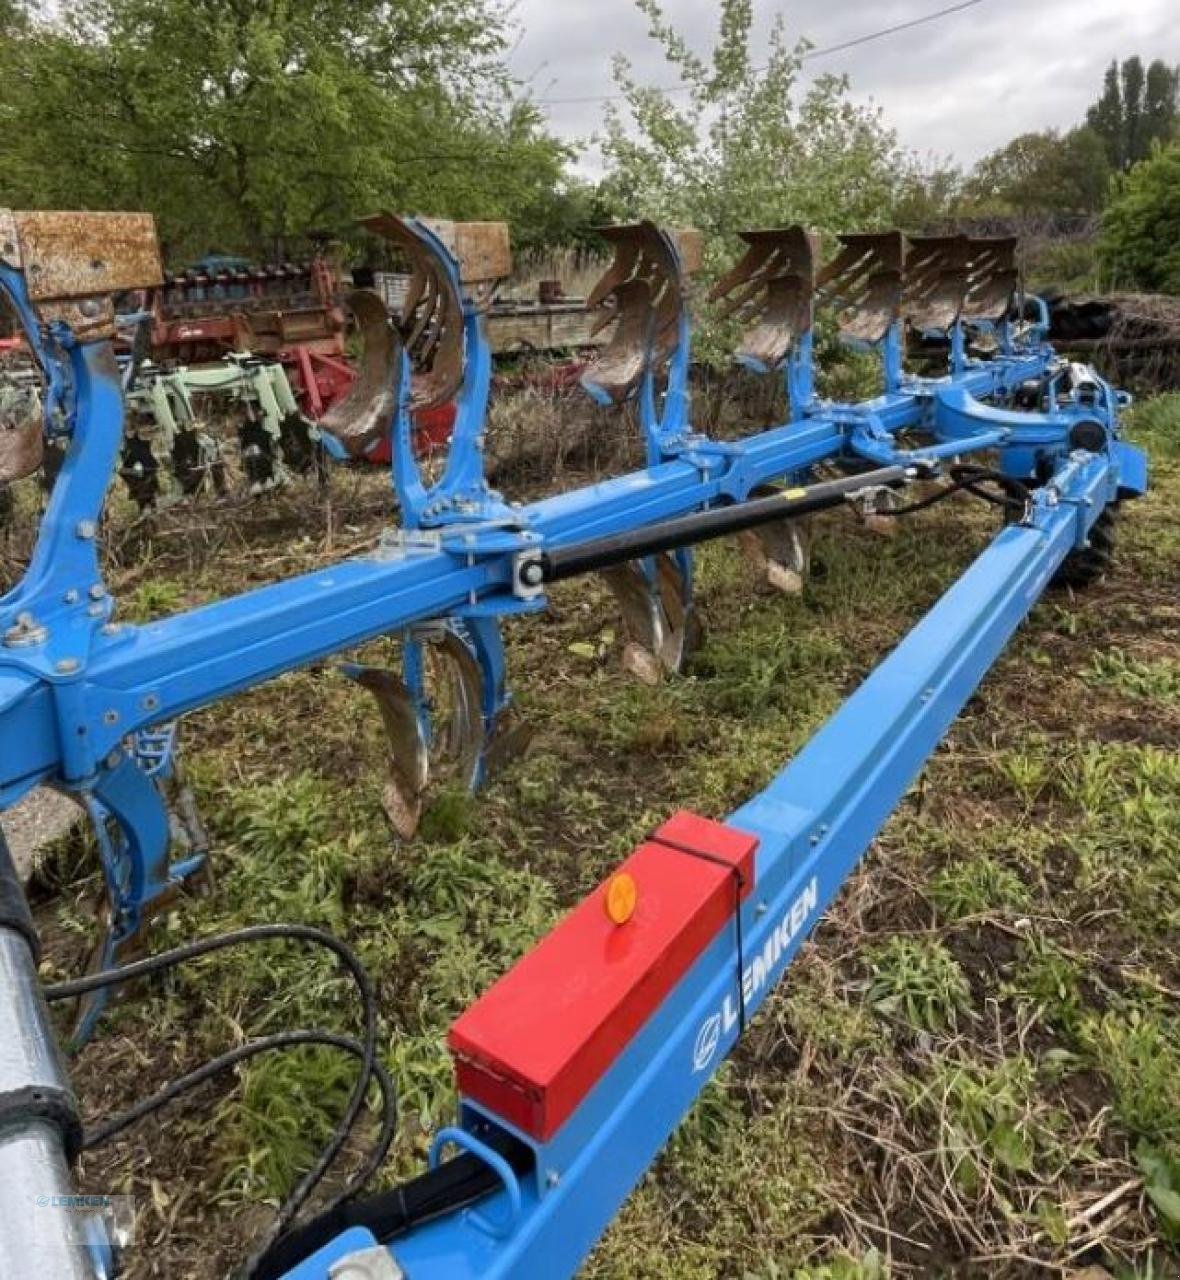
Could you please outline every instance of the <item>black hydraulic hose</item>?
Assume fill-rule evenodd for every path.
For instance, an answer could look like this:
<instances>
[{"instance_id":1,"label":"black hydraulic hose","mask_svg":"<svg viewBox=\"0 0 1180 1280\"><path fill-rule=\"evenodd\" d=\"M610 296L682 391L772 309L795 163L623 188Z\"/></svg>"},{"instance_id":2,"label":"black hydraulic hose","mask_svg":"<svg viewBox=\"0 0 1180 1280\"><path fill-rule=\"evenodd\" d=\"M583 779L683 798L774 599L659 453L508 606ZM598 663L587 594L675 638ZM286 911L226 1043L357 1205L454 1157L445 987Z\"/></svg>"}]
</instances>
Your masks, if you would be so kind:
<instances>
[{"instance_id":1,"label":"black hydraulic hose","mask_svg":"<svg viewBox=\"0 0 1180 1280\"><path fill-rule=\"evenodd\" d=\"M306 925L276 924L247 927L224 935L201 939L122 967L46 986L44 993L48 1002L63 1000L152 975L209 954L240 945L281 940L306 942L331 950L356 984L363 1011L364 1033L360 1046L361 1069L343 1116L314 1164L280 1206L276 1219L263 1241L259 1254L284 1233L341 1152L359 1116L372 1081L377 1077L384 1098L392 1093L379 1073L377 1059L378 1023L376 997L369 976L352 950L337 938L321 930ZM329 1209L356 1194L383 1160L393 1137L392 1119L387 1111L376 1147L361 1173L330 1201Z\"/></svg>"},{"instance_id":2,"label":"black hydraulic hose","mask_svg":"<svg viewBox=\"0 0 1180 1280\"><path fill-rule=\"evenodd\" d=\"M700 543L778 520L795 518L835 507L865 491L883 487L899 487L925 473L924 464L890 466L856 475L803 487L783 489L770 496L690 514L632 530L541 553L536 559L527 561L520 570L522 584L530 588L600 570L638 558Z\"/></svg>"}]
</instances>

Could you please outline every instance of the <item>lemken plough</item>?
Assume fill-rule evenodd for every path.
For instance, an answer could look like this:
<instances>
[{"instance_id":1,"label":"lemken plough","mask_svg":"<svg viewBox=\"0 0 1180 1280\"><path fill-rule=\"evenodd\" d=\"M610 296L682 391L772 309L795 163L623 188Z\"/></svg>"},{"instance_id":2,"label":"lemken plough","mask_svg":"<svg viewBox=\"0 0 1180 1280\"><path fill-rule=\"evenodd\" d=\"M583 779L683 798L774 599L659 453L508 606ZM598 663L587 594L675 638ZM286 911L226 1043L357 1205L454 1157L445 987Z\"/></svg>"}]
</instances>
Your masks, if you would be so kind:
<instances>
[{"instance_id":1,"label":"lemken plough","mask_svg":"<svg viewBox=\"0 0 1180 1280\"><path fill-rule=\"evenodd\" d=\"M493 281L509 270L506 232L496 224L437 224L382 213L366 221L409 259L413 277L403 312L390 324L370 296L354 305L368 341L354 395L326 424L344 450L361 454L390 437L400 522L368 554L141 627L119 622L100 572L95 533L124 430L111 294L160 282L151 220L134 214L0 214L0 284L45 375L44 431L67 451L25 577L0 600L0 807L43 783L78 796L93 817L107 883L109 930L97 973L47 989L48 999L83 998L82 1035L91 1031L112 986L221 946L285 936L332 947L366 999L365 1041L327 1040L362 1061L344 1126L285 1204L243 1271L256 1277L460 1280L570 1276L725 1056L1007 640L1052 580L1083 584L1106 566L1118 504L1146 490L1145 457L1119 437L1124 397L1090 370L1061 361L1044 341L1043 308L1020 294L1013 241L845 235L826 263L819 239L798 226L747 233L744 255L713 289L714 302L745 327L738 359L786 385L791 410L782 425L722 443L695 429L691 418L688 295L700 238L645 223L609 231L617 257L591 299L599 321L614 332L583 384L600 403L633 406L647 451L644 469L520 507L487 485L483 463L491 363L481 315ZM797 588L806 568L806 520L838 506L897 519L957 492L997 504L1005 524L964 574L773 782L722 823L684 812L671 817L454 1025L449 1041L462 1100L454 1126L437 1133L426 1171L392 1192L364 1194L393 1139L392 1085L376 1058L376 1020L369 983L343 944L301 926L268 926L133 962L130 945L206 855L174 761L175 722L186 713L384 634L403 638L401 671L346 667L378 700L392 743L386 806L400 834L411 835L431 773L444 762L474 787L513 740L502 618L545 610L548 583L602 571L623 604L630 666L650 680L675 673L692 644L692 546L733 532L754 539L778 585ZM0 1053L0 1272L78 1280L115 1273L108 1224L20 1211L27 1199L69 1195L69 1164L87 1135L55 1050L36 973L37 939L18 883L0 845L0 953L10 980L0 1001ZM882 393L856 405L817 396L811 334L823 311L844 339L880 359ZM300 1211L342 1146L374 1079L386 1099L386 1123L361 1172L314 1216ZM411 449L411 409L451 397L458 408L446 462L427 474ZM950 357L941 376L915 377L904 368L906 328L944 335ZM29 432L0 446L1 481L32 467L39 441ZM276 1046L273 1037L240 1047L237 1059ZM169 1099L140 1101L132 1119Z\"/></svg>"}]
</instances>

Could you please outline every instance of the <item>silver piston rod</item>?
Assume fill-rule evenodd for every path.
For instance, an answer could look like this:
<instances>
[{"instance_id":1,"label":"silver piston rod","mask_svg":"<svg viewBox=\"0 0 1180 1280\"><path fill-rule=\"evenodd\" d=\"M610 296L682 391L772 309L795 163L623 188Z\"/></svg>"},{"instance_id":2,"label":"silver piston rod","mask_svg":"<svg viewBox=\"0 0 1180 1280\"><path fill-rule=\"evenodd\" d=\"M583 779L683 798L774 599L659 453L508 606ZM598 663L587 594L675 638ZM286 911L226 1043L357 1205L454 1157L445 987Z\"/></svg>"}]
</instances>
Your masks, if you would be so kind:
<instances>
[{"instance_id":1,"label":"silver piston rod","mask_svg":"<svg viewBox=\"0 0 1180 1280\"><path fill-rule=\"evenodd\" d=\"M4 839L0 833L0 1277L36 1276L54 1280L97 1280L105 1274L88 1241L87 1232L102 1228L75 1209L78 1200L71 1182L70 1161L80 1137L76 1105L60 1055L38 979L34 935L22 889Z\"/></svg>"}]
</instances>

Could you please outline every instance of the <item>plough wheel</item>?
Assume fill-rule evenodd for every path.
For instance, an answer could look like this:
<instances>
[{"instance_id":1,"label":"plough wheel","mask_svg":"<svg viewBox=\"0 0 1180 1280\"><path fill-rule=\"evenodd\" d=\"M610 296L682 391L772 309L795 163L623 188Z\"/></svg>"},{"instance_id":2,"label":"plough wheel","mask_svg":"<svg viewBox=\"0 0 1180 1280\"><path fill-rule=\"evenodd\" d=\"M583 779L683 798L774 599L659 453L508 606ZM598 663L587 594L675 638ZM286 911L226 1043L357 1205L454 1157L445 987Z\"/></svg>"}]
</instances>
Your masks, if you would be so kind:
<instances>
[{"instance_id":1,"label":"plough wheel","mask_svg":"<svg viewBox=\"0 0 1180 1280\"><path fill-rule=\"evenodd\" d=\"M1113 503L1105 507L1090 530L1088 546L1070 551L1052 579L1052 586L1079 590L1092 586L1106 575L1113 564L1119 513L1119 506Z\"/></svg>"}]
</instances>

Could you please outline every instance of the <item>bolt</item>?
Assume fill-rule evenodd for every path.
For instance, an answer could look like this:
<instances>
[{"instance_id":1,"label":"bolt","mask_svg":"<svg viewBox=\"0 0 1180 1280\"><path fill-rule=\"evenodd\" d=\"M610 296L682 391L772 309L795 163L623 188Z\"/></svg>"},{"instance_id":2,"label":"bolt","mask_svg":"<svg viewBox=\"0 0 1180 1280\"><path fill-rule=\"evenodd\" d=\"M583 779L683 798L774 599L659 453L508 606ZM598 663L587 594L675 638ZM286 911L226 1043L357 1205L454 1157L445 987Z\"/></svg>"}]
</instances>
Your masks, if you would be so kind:
<instances>
[{"instance_id":1,"label":"bolt","mask_svg":"<svg viewBox=\"0 0 1180 1280\"><path fill-rule=\"evenodd\" d=\"M102 584L97 583L90 586L88 593L89 597L94 600L101 600L105 595L105 589Z\"/></svg>"},{"instance_id":2,"label":"bolt","mask_svg":"<svg viewBox=\"0 0 1180 1280\"><path fill-rule=\"evenodd\" d=\"M48 637L49 633L47 629L39 624L31 613L25 611L17 615L14 623L4 634L4 645L14 648L30 647L43 643Z\"/></svg>"},{"instance_id":3,"label":"bolt","mask_svg":"<svg viewBox=\"0 0 1180 1280\"><path fill-rule=\"evenodd\" d=\"M87 318L95 318L101 313L101 305L96 299L85 299L79 305L80 313Z\"/></svg>"},{"instance_id":4,"label":"bolt","mask_svg":"<svg viewBox=\"0 0 1180 1280\"><path fill-rule=\"evenodd\" d=\"M549 1188L556 1188L561 1181L561 1177L558 1171L550 1169L546 1175L546 1183Z\"/></svg>"},{"instance_id":5,"label":"bolt","mask_svg":"<svg viewBox=\"0 0 1180 1280\"><path fill-rule=\"evenodd\" d=\"M69 605L77 603L79 599L79 592L75 589L71 588L64 593L64 602Z\"/></svg>"},{"instance_id":6,"label":"bolt","mask_svg":"<svg viewBox=\"0 0 1180 1280\"><path fill-rule=\"evenodd\" d=\"M529 561L521 567L521 582L527 587L536 587L541 585L543 581L543 570L541 564L537 561Z\"/></svg>"},{"instance_id":7,"label":"bolt","mask_svg":"<svg viewBox=\"0 0 1180 1280\"><path fill-rule=\"evenodd\" d=\"M121 623L111 622L104 625L101 629L101 633L105 636L113 636L118 634L122 629Z\"/></svg>"},{"instance_id":8,"label":"bolt","mask_svg":"<svg viewBox=\"0 0 1180 1280\"><path fill-rule=\"evenodd\" d=\"M756 904L755 912L756 916L760 918L766 915L769 910L769 904L765 901L761 901Z\"/></svg>"},{"instance_id":9,"label":"bolt","mask_svg":"<svg viewBox=\"0 0 1180 1280\"><path fill-rule=\"evenodd\" d=\"M103 723L111 727L119 722L119 713L113 709L109 709L103 713Z\"/></svg>"},{"instance_id":10,"label":"bolt","mask_svg":"<svg viewBox=\"0 0 1180 1280\"><path fill-rule=\"evenodd\" d=\"M96 618L102 616L104 610L102 604L98 603L92 603L87 609L88 616Z\"/></svg>"},{"instance_id":11,"label":"bolt","mask_svg":"<svg viewBox=\"0 0 1180 1280\"><path fill-rule=\"evenodd\" d=\"M155 711L160 706L160 700L157 694L148 694L142 700L142 706L145 711Z\"/></svg>"},{"instance_id":12,"label":"bolt","mask_svg":"<svg viewBox=\"0 0 1180 1280\"><path fill-rule=\"evenodd\" d=\"M96 526L94 521L90 520L81 520L76 527L76 534L79 539L84 540L90 540L94 538L96 533Z\"/></svg>"},{"instance_id":13,"label":"bolt","mask_svg":"<svg viewBox=\"0 0 1180 1280\"><path fill-rule=\"evenodd\" d=\"M71 658L64 658L55 662L55 670L61 674L70 674L77 671L79 667L79 663L77 659Z\"/></svg>"}]
</instances>

